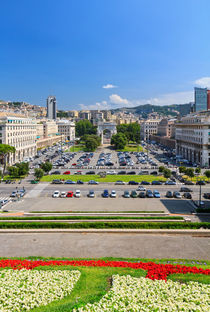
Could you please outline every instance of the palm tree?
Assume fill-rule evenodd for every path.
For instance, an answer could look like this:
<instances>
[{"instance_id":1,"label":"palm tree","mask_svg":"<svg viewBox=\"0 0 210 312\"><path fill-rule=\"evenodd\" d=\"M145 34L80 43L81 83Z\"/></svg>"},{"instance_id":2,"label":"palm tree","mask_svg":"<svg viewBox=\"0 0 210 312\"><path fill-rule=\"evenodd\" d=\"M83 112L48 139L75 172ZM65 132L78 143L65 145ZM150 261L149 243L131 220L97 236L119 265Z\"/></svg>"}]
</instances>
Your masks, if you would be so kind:
<instances>
[{"instance_id":1,"label":"palm tree","mask_svg":"<svg viewBox=\"0 0 210 312\"><path fill-rule=\"evenodd\" d=\"M12 146L5 144L0 144L0 158L4 159L3 160L3 177L6 169L7 162L7 158L10 153L15 153L16 150L14 146Z\"/></svg>"}]
</instances>

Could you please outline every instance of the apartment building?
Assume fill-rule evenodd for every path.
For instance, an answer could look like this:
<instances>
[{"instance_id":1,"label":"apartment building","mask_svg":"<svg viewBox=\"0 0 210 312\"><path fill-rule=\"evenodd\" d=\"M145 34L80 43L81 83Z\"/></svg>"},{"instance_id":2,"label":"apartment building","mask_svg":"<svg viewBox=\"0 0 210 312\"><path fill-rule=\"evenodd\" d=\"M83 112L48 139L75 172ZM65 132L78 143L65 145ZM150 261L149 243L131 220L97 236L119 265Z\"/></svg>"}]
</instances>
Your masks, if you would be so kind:
<instances>
[{"instance_id":1,"label":"apartment building","mask_svg":"<svg viewBox=\"0 0 210 312\"><path fill-rule=\"evenodd\" d=\"M164 137L173 138L175 137L175 119L171 119L163 118L159 123L157 127L157 135Z\"/></svg>"},{"instance_id":2,"label":"apartment building","mask_svg":"<svg viewBox=\"0 0 210 312\"><path fill-rule=\"evenodd\" d=\"M16 151L14 154L10 154L8 158L8 164L12 164L23 161L26 158L35 156L36 152L36 138L37 134L36 129L36 120L31 118L27 118L23 116L19 115L10 115L6 113L0 113L0 144L7 144L15 147Z\"/></svg>"},{"instance_id":3,"label":"apartment building","mask_svg":"<svg viewBox=\"0 0 210 312\"><path fill-rule=\"evenodd\" d=\"M64 137L64 140L73 141L74 141L75 137L75 123L68 120L59 120L58 122L57 120L58 132L58 133Z\"/></svg>"},{"instance_id":4,"label":"apartment building","mask_svg":"<svg viewBox=\"0 0 210 312\"><path fill-rule=\"evenodd\" d=\"M210 167L210 111L204 111L202 112L194 113L184 117L178 122L176 124L176 135L175 133L176 141L176 151L177 155L181 155L183 158L188 160L201 166Z\"/></svg>"},{"instance_id":5,"label":"apartment building","mask_svg":"<svg viewBox=\"0 0 210 312\"><path fill-rule=\"evenodd\" d=\"M157 133L158 125L160 121L160 119L149 119L141 123L141 128L140 133L141 139L146 141L150 139L150 135L158 134Z\"/></svg>"}]
</instances>

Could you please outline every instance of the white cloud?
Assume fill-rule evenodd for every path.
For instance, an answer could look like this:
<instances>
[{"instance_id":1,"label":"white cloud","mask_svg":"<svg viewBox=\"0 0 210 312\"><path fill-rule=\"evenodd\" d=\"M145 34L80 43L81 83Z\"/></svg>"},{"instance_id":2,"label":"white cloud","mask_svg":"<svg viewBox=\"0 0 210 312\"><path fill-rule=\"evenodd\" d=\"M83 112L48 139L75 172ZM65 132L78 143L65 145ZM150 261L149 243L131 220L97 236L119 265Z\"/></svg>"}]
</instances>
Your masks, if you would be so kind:
<instances>
[{"instance_id":1,"label":"white cloud","mask_svg":"<svg viewBox=\"0 0 210 312\"><path fill-rule=\"evenodd\" d=\"M161 105L161 106L165 105L176 104L183 104L194 101L194 92L192 91L187 91L185 92L180 92L164 94L153 98L149 98L151 99L147 100L147 103L157 105Z\"/></svg>"},{"instance_id":2,"label":"white cloud","mask_svg":"<svg viewBox=\"0 0 210 312\"><path fill-rule=\"evenodd\" d=\"M102 87L102 88L107 89L117 88L118 87L112 84L108 84L103 86Z\"/></svg>"},{"instance_id":3,"label":"white cloud","mask_svg":"<svg viewBox=\"0 0 210 312\"><path fill-rule=\"evenodd\" d=\"M201 87L208 87L209 89L210 85L210 77L203 77L201 78L196 80L195 83L197 85Z\"/></svg>"},{"instance_id":4,"label":"white cloud","mask_svg":"<svg viewBox=\"0 0 210 312\"><path fill-rule=\"evenodd\" d=\"M116 94L113 94L109 96L110 102L117 105L123 105L130 106L131 102L126 99L121 98L120 96Z\"/></svg>"},{"instance_id":5,"label":"white cloud","mask_svg":"<svg viewBox=\"0 0 210 312\"><path fill-rule=\"evenodd\" d=\"M103 101L99 102L96 102L96 104L89 105L79 104L80 109L83 110L104 110L109 109L112 107L106 102L108 101Z\"/></svg>"}]
</instances>

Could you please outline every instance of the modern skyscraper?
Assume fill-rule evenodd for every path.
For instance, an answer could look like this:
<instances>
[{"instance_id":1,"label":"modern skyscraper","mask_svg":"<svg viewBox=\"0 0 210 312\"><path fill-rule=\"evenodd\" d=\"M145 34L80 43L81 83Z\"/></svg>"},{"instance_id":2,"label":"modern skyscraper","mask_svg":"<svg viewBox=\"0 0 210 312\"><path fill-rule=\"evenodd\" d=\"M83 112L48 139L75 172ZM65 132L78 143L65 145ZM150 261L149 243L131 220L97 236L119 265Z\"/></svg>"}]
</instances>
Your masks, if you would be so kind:
<instances>
[{"instance_id":1,"label":"modern skyscraper","mask_svg":"<svg viewBox=\"0 0 210 312\"><path fill-rule=\"evenodd\" d=\"M210 110L210 90L207 90L207 110Z\"/></svg>"},{"instance_id":2,"label":"modern skyscraper","mask_svg":"<svg viewBox=\"0 0 210 312\"><path fill-rule=\"evenodd\" d=\"M56 110L57 112L56 97L54 96L48 96L47 101L47 117L48 119L52 119L56 120Z\"/></svg>"},{"instance_id":3,"label":"modern skyscraper","mask_svg":"<svg viewBox=\"0 0 210 312\"><path fill-rule=\"evenodd\" d=\"M202 111L206 111L207 109L207 88L201 88L195 87L195 112Z\"/></svg>"}]
</instances>

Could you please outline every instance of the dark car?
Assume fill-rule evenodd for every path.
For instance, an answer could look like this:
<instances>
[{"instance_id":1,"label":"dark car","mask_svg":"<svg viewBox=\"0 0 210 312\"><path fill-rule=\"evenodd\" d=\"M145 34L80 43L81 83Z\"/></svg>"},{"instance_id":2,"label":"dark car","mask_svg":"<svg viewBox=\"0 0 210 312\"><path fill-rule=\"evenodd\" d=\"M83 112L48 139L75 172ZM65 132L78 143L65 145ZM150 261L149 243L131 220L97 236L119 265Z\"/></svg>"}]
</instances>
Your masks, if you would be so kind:
<instances>
[{"instance_id":1,"label":"dark car","mask_svg":"<svg viewBox=\"0 0 210 312\"><path fill-rule=\"evenodd\" d=\"M152 181L152 185L161 185L164 184L160 181Z\"/></svg>"},{"instance_id":2,"label":"dark car","mask_svg":"<svg viewBox=\"0 0 210 312\"><path fill-rule=\"evenodd\" d=\"M124 191L123 197L126 198L130 198L130 194L129 191L125 190L127 191Z\"/></svg>"},{"instance_id":3,"label":"dark car","mask_svg":"<svg viewBox=\"0 0 210 312\"><path fill-rule=\"evenodd\" d=\"M84 184L84 182L80 180L77 180L77 184Z\"/></svg>"},{"instance_id":4,"label":"dark car","mask_svg":"<svg viewBox=\"0 0 210 312\"><path fill-rule=\"evenodd\" d=\"M150 185L150 182L146 181L142 181L141 184L142 185Z\"/></svg>"},{"instance_id":5,"label":"dark car","mask_svg":"<svg viewBox=\"0 0 210 312\"><path fill-rule=\"evenodd\" d=\"M108 198L109 197L109 193L108 190L104 190L102 194L103 199L104 198Z\"/></svg>"},{"instance_id":6,"label":"dark car","mask_svg":"<svg viewBox=\"0 0 210 312\"><path fill-rule=\"evenodd\" d=\"M126 174L130 175L135 175L137 173L135 171L131 171Z\"/></svg>"},{"instance_id":7,"label":"dark car","mask_svg":"<svg viewBox=\"0 0 210 312\"><path fill-rule=\"evenodd\" d=\"M193 190L187 187L181 187L180 190L180 192L193 192Z\"/></svg>"},{"instance_id":8,"label":"dark car","mask_svg":"<svg viewBox=\"0 0 210 312\"><path fill-rule=\"evenodd\" d=\"M183 194L183 197L187 199L192 199L192 195L188 192L187 192Z\"/></svg>"},{"instance_id":9,"label":"dark car","mask_svg":"<svg viewBox=\"0 0 210 312\"><path fill-rule=\"evenodd\" d=\"M198 181L197 180L196 185L206 185L206 182L201 180L202 181Z\"/></svg>"},{"instance_id":10,"label":"dark car","mask_svg":"<svg viewBox=\"0 0 210 312\"><path fill-rule=\"evenodd\" d=\"M90 171L86 172L86 176L87 175L95 174L95 171Z\"/></svg>"},{"instance_id":11,"label":"dark car","mask_svg":"<svg viewBox=\"0 0 210 312\"><path fill-rule=\"evenodd\" d=\"M137 192L135 191L131 191L130 197L131 196L133 198L137 198Z\"/></svg>"},{"instance_id":12,"label":"dark car","mask_svg":"<svg viewBox=\"0 0 210 312\"><path fill-rule=\"evenodd\" d=\"M157 175L159 173L157 171L153 171L149 173L152 175Z\"/></svg>"},{"instance_id":13,"label":"dark car","mask_svg":"<svg viewBox=\"0 0 210 312\"><path fill-rule=\"evenodd\" d=\"M135 181L130 181L129 180L128 185L138 185L139 183Z\"/></svg>"},{"instance_id":14,"label":"dark car","mask_svg":"<svg viewBox=\"0 0 210 312\"><path fill-rule=\"evenodd\" d=\"M210 193L204 193L203 196L205 199L210 199Z\"/></svg>"},{"instance_id":15,"label":"dark car","mask_svg":"<svg viewBox=\"0 0 210 312\"><path fill-rule=\"evenodd\" d=\"M140 198L145 198L146 196L145 192L140 192L139 195Z\"/></svg>"},{"instance_id":16,"label":"dark car","mask_svg":"<svg viewBox=\"0 0 210 312\"><path fill-rule=\"evenodd\" d=\"M125 175L126 173L126 171L119 171L118 174L121 175Z\"/></svg>"},{"instance_id":17,"label":"dark car","mask_svg":"<svg viewBox=\"0 0 210 312\"><path fill-rule=\"evenodd\" d=\"M173 198L173 193L171 191L167 191L166 193L166 197L169 198Z\"/></svg>"},{"instance_id":18,"label":"dark car","mask_svg":"<svg viewBox=\"0 0 210 312\"><path fill-rule=\"evenodd\" d=\"M76 182L71 180L67 180L63 183L66 184L76 184Z\"/></svg>"},{"instance_id":19,"label":"dark car","mask_svg":"<svg viewBox=\"0 0 210 312\"><path fill-rule=\"evenodd\" d=\"M52 174L50 175L60 175L61 173L61 171L54 171L50 173Z\"/></svg>"},{"instance_id":20,"label":"dark car","mask_svg":"<svg viewBox=\"0 0 210 312\"><path fill-rule=\"evenodd\" d=\"M181 194L179 192L175 191L174 193L173 191L173 197L179 199L181 199Z\"/></svg>"},{"instance_id":21,"label":"dark car","mask_svg":"<svg viewBox=\"0 0 210 312\"><path fill-rule=\"evenodd\" d=\"M184 184L187 185L194 185L194 182L190 181L185 181Z\"/></svg>"}]
</instances>

